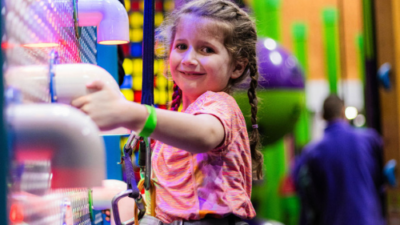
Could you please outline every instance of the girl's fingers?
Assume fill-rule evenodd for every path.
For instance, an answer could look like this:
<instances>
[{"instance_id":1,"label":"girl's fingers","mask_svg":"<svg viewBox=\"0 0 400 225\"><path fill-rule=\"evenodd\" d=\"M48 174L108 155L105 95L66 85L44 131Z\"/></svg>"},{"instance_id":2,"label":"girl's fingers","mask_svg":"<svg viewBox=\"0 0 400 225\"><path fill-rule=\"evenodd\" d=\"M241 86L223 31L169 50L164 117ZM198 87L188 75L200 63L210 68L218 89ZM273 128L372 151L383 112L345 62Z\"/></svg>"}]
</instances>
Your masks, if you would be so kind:
<instances>
[{"instance_id":1,"label":"girl's fingers","mask_svg":"<svg viewBox=\"0 0 400 225\"><path fill-rule=\"evenodd\" d=\"M103 89L105 85L103 81L99 80L95 80L91 82L86 85L87 88L92 90L96 90L98 91Z\"/></svg>"},{"instance_id":2,"label":"girl's fingers","mask_svg":"<svg viewBox=\"0 0 400 225\"><path fill-rule=\"evenodd\" d=\"M88 103L88 101L87 96L83 96L78 98L77 98L73 100L72 99L71 105L79 109L83 107L84 105Z\"/></svg>"}]
</instances>

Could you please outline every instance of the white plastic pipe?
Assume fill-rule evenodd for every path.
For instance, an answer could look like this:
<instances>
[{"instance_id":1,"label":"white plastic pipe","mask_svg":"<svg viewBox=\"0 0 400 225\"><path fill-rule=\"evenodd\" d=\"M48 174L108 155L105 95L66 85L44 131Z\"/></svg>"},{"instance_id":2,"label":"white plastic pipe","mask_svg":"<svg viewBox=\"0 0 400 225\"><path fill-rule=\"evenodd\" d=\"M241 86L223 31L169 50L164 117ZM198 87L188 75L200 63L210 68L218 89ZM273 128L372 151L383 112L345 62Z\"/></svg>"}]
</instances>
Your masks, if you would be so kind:
<instances>
[{"instance_id":1,"label":"white plastic pipe","mask_svg":"<svg viewBox=\"0 0 400 225\"><path fill-rule=\"evenodd\" d=\"M84 95L85 95L91 92L86 88L86 84L92 81L96 80L100 80L120 93L119 87L115 80L107 71L100 67L90 64L61 64L54 67L55 73L55 86L57 97L57 102L61 103L70 104L71 100Z\"/></svg>"},{"instance_id":2,"label":"white plastic pipe","mask_svg":"<svg viewBox=\"0 0 400 225\"><path fill-rule=\"evenodd\" d=\"M58 103L70 104L72 100L90 93L92 92L86 88L86 84L95 80L100 80L120 93L121 93L118 85L113 77L107 71L100 67L92 64L61 64L53 66L55 74L54 79L55 87L55 91ZM13 67L6 70L4 75L7 86L16 88L22 93L22 103L41 103L50 102L49 87L49 71L48 66L40 65L38 66L25 66ZM128 134L131 132L124 128L118 128L110 131L103 131L101 135L117 135Z\"/></svg>"},{"instance_id":3,"label":"white plastic pipe","mask_svg":"<svg viewBox=\"0 0 400 225\"><path fill-rule=\"evenodd\" d=\"M100 80L119 92L119 87L115 80L107 71L100 67L95 65L82 63L80 64L60 64L54 66L55 75L54 79L55 86L55 90L57 97L57 102L60 103L69 104L75 98L89 94L91 91L86 88L86 84L95 80ZM6 83L8 86L16 88L21 91L23 102L50 102L49 89L49 71L48 67L43 65L44 66L23 66L10 68L6 70L4 75Z\"/></svg>"},{"instance_id":4,"label":"white plastic pipe","mask_svg":"<svg viewBox=\"0 0 400 225\"><path fill-rule=\"evenodd\" d=\"M79 26L97 26L97 40L99 44L111 45L120 44L124 44L129 42L129 22L128 18L127 13L123 5L117 0L78 0L78 12Z\"/></svg>"},{"instance_id":5,"label":"white plastic pipe","mask_svg":"<svg viewBox=\"0 0 400 225\"><path fill-rule=\"evenodd\" d=\"M100 186L105 177L105 150L103 140L100 136L99 130L92 120L82 112L70 106L58 104L22 104L20 105L12 105L7 108L7 120L11 126L13 133L13 141L14 153L17 161L42 160L51 160L52 175L51 188L67 188Z\"/></svg>"}]
</instances>

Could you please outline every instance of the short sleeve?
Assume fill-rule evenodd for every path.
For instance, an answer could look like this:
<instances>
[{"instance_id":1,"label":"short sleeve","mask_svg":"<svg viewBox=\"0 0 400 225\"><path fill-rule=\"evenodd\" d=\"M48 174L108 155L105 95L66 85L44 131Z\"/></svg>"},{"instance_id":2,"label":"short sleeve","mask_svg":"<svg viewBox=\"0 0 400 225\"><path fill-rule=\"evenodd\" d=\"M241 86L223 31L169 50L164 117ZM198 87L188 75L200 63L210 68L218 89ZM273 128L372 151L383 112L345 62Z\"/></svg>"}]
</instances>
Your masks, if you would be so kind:
<instances>
[{"instance_id":1,"label":"short sleeve","mask_svg":"<svg viewBox=\"0 0 400 225\"><path fill-rule=\"evenodd\" d=\"M233 97L225 93L207 92L198 98L198 104L190 108L190 112L186 111L187 112L194 115L204 114L208 114L214 116L220 121L223 126L224 132L224 142L212 151L224 151L228 145L232 142L232 136L233 126L235 126L235 117L238 111L241 114L240 108L237 106L236 102Z\"/></svg>"}]
</instances>

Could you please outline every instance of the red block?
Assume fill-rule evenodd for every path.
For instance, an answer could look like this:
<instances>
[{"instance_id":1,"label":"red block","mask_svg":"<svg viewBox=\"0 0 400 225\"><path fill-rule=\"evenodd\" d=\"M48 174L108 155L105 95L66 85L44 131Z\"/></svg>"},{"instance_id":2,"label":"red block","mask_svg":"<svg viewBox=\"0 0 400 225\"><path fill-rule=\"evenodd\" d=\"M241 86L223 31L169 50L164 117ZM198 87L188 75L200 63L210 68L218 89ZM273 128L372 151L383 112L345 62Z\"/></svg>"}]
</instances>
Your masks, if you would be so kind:
<instances>
[{"instance_id":1,"label":"red block","mask_svg":"<svg viewBox=\"0 0 400 225\"><path fill-rule=\"evenodd\" d=\"M131 55L130 50L130 44L128 43L129 44L125 44L119 45L122 47L123 53L125 57L129 57Z\"/></svg>"},{"instance_id":2,"label":"red block","mask_svg":"<svg viewBox=\"0 0 400 225\"><path fill-rule=\"evenodd\" d=\"M138 1L133 0L132 2L131 0L131 11L139 11L140 9L140 2Z\"/></svg>"},{"instance_id":3,"label":"red block","mask_svg":"<svg viewBox=\"0 0 400 225\"><path fill-rule=\"evenodd\" d=\"M142 91L134 91L134 102L136 102L140 103L141 101Z\"/></svg>"},{"instance_id":4,"label":"red block","mask_svg":"<svg viewBox=\"0 0 400 225\"><path fill-rule=\"evenodd\" d=\"M155 11L158 12L162 12L163 10L163 1L158 0L158 1L155 2Z\"/></svg>"}]
</instances>

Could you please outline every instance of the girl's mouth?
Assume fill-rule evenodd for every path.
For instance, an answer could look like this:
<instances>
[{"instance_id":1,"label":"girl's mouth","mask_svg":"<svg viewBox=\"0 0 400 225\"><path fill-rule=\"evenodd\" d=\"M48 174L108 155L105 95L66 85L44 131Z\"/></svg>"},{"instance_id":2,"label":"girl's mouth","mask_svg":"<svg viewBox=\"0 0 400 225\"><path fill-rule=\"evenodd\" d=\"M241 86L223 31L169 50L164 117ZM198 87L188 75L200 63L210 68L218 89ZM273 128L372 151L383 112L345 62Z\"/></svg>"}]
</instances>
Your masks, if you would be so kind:
<instances>
[{"instance_id":1,"label":"girl's mouth","mask_svg":"<svg viewBox=\"0 0 400 225\"><path fill-rule=\"evenodd\" d=\"M181 73L188 76L198 76L203 75L206 73L193 72L179 71Z\"/></svg>"}]
</instances>

